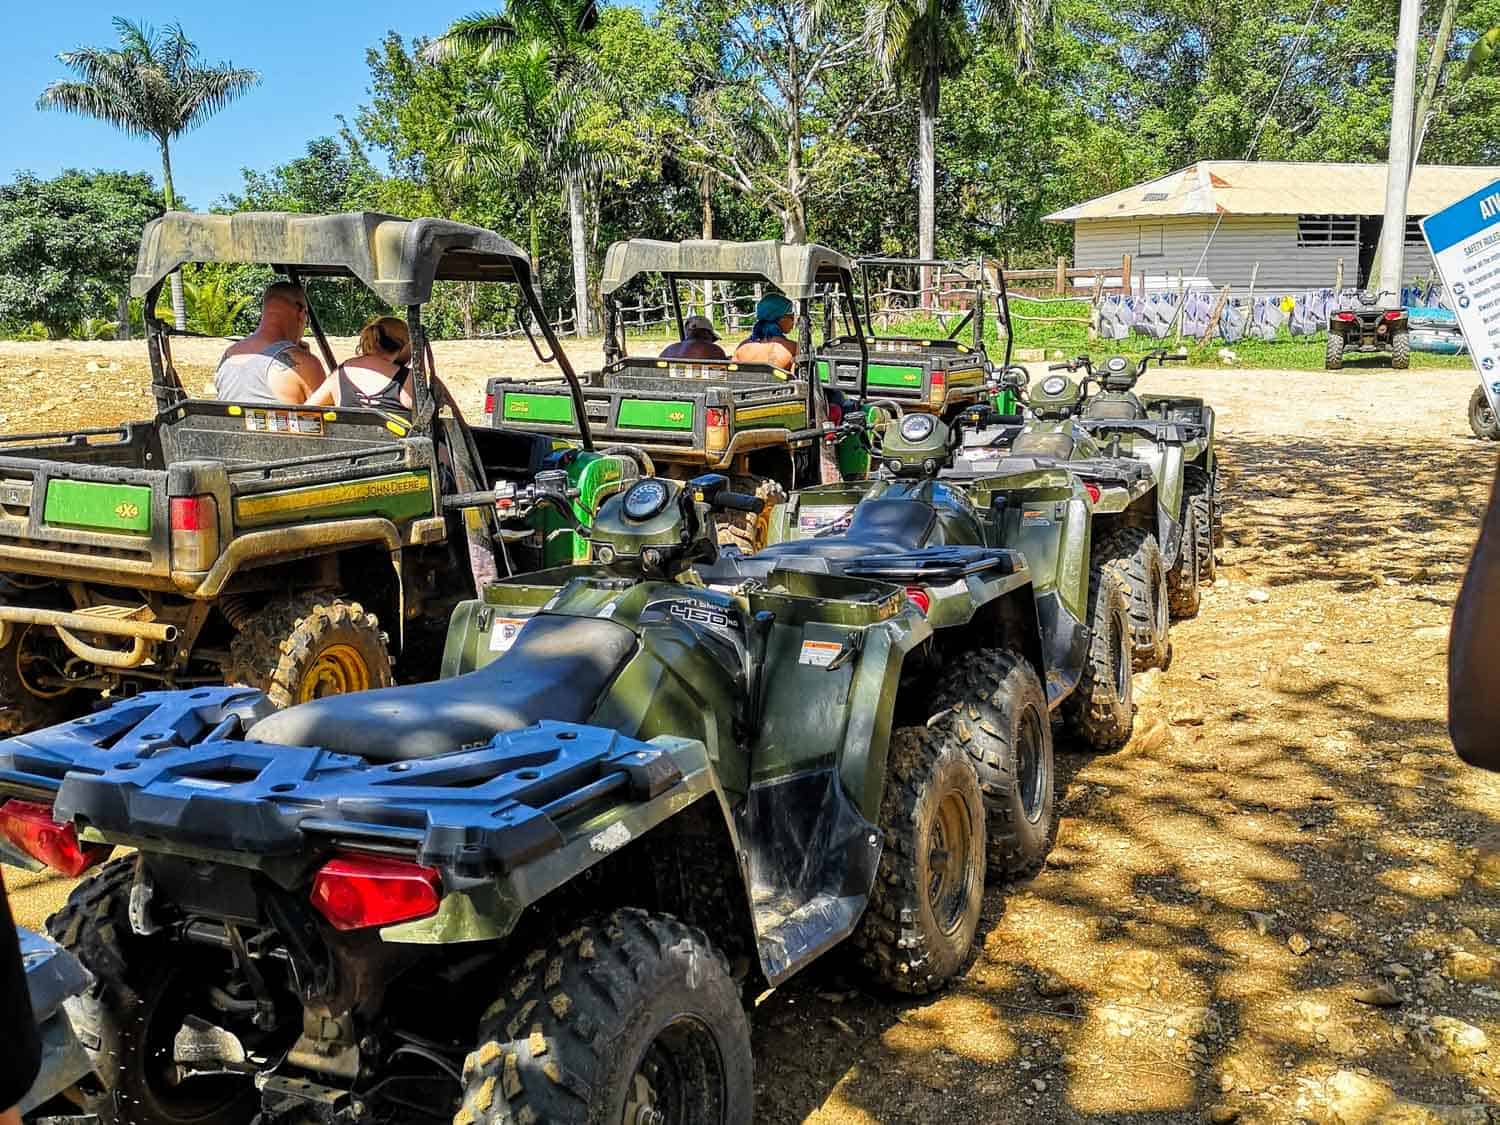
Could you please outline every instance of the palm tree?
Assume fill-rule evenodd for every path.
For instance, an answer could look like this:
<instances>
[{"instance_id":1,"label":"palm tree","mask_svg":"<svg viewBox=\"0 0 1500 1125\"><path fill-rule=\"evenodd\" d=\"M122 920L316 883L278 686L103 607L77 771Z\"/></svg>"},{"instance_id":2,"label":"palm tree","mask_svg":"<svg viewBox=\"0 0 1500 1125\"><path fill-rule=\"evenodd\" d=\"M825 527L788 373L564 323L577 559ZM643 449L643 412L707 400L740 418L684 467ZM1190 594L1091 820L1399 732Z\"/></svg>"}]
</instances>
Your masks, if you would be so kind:
<instances>
[{"instance_id":1,"label":"palm tree","mask_svg":"<svg viewBox=\"0 0 1500 1125\"><path fill-rule=\"evenodd\" d=\"M922 0L869 0L865 9L866 37L887 79L902 80L918 87L918 124L919 193L918 212L919 257L935 257L935 128L939 110L942 80L959 74L971 58L975 27L970 13L980 22L1004 29L1013 40L1018 70L1024 77L1034 68L1036 35L1052 18L1052 0Z\"/></svg>"},{"instance_id":2,"label":"palm tree","mask_svg":"<svg viewBox=\"0 0 1500 1125\"><path fill-rule=\"evenodd\" d=\"M571 103L567 113L554 113L555 124L566 124L567 135L556 135L538 150L550 153L549 170L563 178L569 222L575 299L575 323L578 334L589 332L588 271L588 247L583 189L586 181L600 174L608 162L606 156L577 142L574 128L586 89L597 89L598 76L584 60L588 33L598 24L598 0L507 0L504 10L469 15L458 20L426 52L429 61L439 61L460 53L476 54L481 61L493 61L513 47L528 42L544 44L549 71L559 91L557 100ZM536 210L531 211L532 232L535 236ZM537 266L533 244L533 268Z\"/></svg>"},{"instance_id":3,"label":"palm tree","mask_svg":"<svg viewBox=\"0 0 1500 1125\"><path fill-rule=\"evenodd\" d=\"M76 80L52 82L40 96L37 108L64 111L108 122L132 136L156 140L162 158L164 203L168 211L176 208L169 144L178 136L198 126L261 81L258 72L225 64L204 65L198 61L198 50L177 23L159 31L143 23L116 17L112 22L120 40L116 48L85 47L59 54L58 59L76 75ZM180 273L172 274L173 315L179 329L187 327Z\"/></svg>"}]
</instances>

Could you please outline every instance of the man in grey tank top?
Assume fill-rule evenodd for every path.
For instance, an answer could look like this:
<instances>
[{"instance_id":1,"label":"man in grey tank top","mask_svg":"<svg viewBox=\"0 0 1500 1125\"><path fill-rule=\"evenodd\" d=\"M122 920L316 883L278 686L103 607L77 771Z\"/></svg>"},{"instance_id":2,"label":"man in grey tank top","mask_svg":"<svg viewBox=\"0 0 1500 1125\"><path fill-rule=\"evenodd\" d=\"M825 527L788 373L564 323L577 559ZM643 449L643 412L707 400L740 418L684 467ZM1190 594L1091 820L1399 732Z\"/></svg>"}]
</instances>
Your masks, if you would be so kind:
<instances>
[{"instance_id":1,"label":"man in grey tank top","mask_svg":"<svg viewBox=\"0 0 1500 1125\"><path fill-rule=\"evenodd\" d=\"M256 332L226 349L214 376L215 395L221 400L245 403L300 404L323 383L326 373L322 364L302 342L308 318L306 295L300 286L281 280L267 287L263 295L261 318Z\"/></svg>"}]
</instances>

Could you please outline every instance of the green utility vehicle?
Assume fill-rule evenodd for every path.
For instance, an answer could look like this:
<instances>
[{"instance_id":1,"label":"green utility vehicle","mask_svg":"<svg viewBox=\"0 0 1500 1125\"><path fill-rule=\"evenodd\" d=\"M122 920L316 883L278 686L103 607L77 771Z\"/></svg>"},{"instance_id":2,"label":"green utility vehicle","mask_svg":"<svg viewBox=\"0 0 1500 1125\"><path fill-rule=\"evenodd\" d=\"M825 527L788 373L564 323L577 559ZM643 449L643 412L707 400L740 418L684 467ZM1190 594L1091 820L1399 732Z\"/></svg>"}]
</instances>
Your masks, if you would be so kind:
<instances>
[{"instance_id":1,"label":"green utility vehicle","mask_svg":"<svg viewBox=\"0 0 1500 1125\"><path fill-rule=\"evenodd\" d=\"M641 239L614 243L608 250L601 288L605 306L605 368L583 376L583 416L601 440L628 442L647 451L662 475L681 480L709 470L728 474L737 488L777 503L787 490L839 475L833 453L820 458L822 425L829 417L829 396L812 376L812 305L832 287L853 308L852 261L824 246L761 242L686 241L678 243ZM799 324L799 356L791 373L766 365L702 359L667 359L627 355L621 300L625 286L648 273L665 278L679 335L685 330L678 285L683 279L773 286L796 305ZM486 403L494 424L567 441L579 434L579 413L568 385L557 383L517 383L496 377L487 386ZM762 522L740 516L720 524L726 542L752 549L764 540ZM855 325L849 392L864 397L864 337ZM835 415L843 408L840 395L834 401Z\"/></svg>"},{"instance_id":2,"label":"green utility vehicle","mask_svg":"<svg viewBox=\"0 0 1500 1125\"><path fill-rule=\"evenodd\" d=\"M1013 550L1026 560L1035 612L1026 621L982 619L997 638L1029 633L1032 619L1039 633L1047 709L1061 716L1073 737L1089 749L1103 751L1123 746L1133 729L1132 652L1133 574L1120 562L1137 548L1138 527L1152 518L1154 485L1148 467L1123 459L1063 463L1020 456L970 458L961 440L974 419L966 414L950 425L928 414L911 414L886 428L877 456L878 476L868 482L816 487L794 493L772 520L772 546L753 558L798 554L836 562L856 541L860 565L870 565L863 555L969 545ZM972 594L959 584L939 589L924 587L908 593L928 605L929 618L943 640L945 626L973 627L947 604L950 597L961 611ZM1163 662L1168 642L1164 598L1155 599L1146 626L1152 661ZM966 657L951 660L961 680ZM934 697L947 701L940 685ZM1002 814L992 803L991 819ZM976 410L988 423L994 416Z\"/></svg>"},{"instance_id":3,"label":"green utility vehicle","mask_svg":"<svg viewBox=\"0 0 1500 1125\"><path fill-rule=\"evenodd\" d=\"M863 290L864 325L868 328L868 393L897 401L906 411L934 413L948 419L962 409L991 399L996 409L1007 414L1016 404L1003 387L992 393L988 382L993 370L984 341L986 282L985 261L965 262L932 259L866 258L858 260ZM939 301L962 300L969 308L940 338L883 336L875 333L871 295L880 288L878 275L883 269L937 279ZM852 394L858 393L860 352L858 316L845 313L845 334L836 336L825 329L825 343L818 349L816 369L820 381ZM1004 366L1009 366L1011 350L1010 323L1003 271L998 271L997 307L1005 335ZM970 343L957 339L967 326L970 330ZM963 283L957 290L946 283L955 276ZM915 292L920 294L923 281L917 279Z\"/></svg>"},{"instance_id":4,"label":"green utility vehicle","mask_svg":"<svg viewBox=\"0 0 1500 1125\"><path fill-rule=\"evenodd\" d=\"M109 1104L160 1125L297 1121L347 1125L393 1121L749 1123L755 1101L746 1003L831 951L882 990L930 993L966 965L978 930L986 862L985 801L967 744L993 713L1036 716L1035 655L1007 649L1008 677L989 680L974 670L951 710L932 715L931 622L898 583L784 567L744 576L732 593L706 588L692 568L717 557L714 513L762 506L711 473L687 483L646 477L606 501L592 526L595 562L499 581L455 611L441 681L325 698L276 712L259 692L235 687L145 694L90 717L0 743L0 833L31 858L78 875L124 844L138 849L80 884L50 927L97 977L81 1016ZM897 579L908 586L1024 587L1025 562L1008 550L912 551ZM567 492L550 473L518 495L575 525Z\"/></svg>"},{"instance_id":5,"label":"green utility vehicle","mask_svg":"<svg viewBox=\"0 0 1500 1125\"><path fill-rule=\"evenodd\" d=\"M576 449L559 451L543 436L506 429L470 431L435 376L421 313L438 279L513 284L541 327L568 394L581 403L578 381L542 316L525 252L489 231L433 218L409 221L372 213L334 215L170 213L146 226L131 291L143 299L157 416L83 432L0 437L0 730L18 731L87 710L97 694L127 695L143 688L240 681L264 688L279 705L392 683L396 663L407 680L434 676L448 615L489 577L576 559L587 546L570 533L508 517L505 507L459 510L452 505L458 494L527 482L545 468L563 469L578 492L577 514L583 518L648 464L639 454L603 456L584 426ZM414 344L411 375L416 407L409 418L365 409L272 406L195 398L184 388L172 360L173 330L153 312L164 279L187 263L266 264L293 282L348 277L406 315ZM337 363L313 310L309 310L316 343L329 370Z\"/></svg>"}]
</instances>

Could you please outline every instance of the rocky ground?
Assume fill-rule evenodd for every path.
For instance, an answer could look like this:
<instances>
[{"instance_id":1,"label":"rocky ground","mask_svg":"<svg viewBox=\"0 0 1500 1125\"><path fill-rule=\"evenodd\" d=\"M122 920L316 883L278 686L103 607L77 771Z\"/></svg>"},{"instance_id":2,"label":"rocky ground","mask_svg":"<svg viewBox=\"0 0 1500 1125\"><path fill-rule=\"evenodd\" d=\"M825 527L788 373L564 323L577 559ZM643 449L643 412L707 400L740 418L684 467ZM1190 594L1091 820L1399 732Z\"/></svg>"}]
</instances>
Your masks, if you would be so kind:
<instances>
[{"instance_id":1,"label":"rocky ground","mask_svg":"<svg viewBox=\"0 0 1500 1125\"><path fill-rule=\"evenodd\" d=\"M1218 586L1206 592L1199 617L1176 625L1171 669L1139 678L1137 737L1114 756L1062 753L1062 831L1050 862L1035 880L989 892L981 947L968 972L940 997L900 1004L862 992L831 963L762 1001L754 1014L759 1119L771 1122L1479 1122L1500 1118L1500 908L1500 783L1454 758L1444 732L1446 623L1495 463L1495 449L1469 438L1464 416L1472 375L1352 367L1344 372L1152 372L1145 389L1201 392L1218 406L1229 496ZM117 422L146 408L140 345L0 345L0 428L9 433ZM474 412L484 374L534 369L524 345L453 344L438 349L439 367ZM10 876L21 920L37 925L67 887ZM205 379L220 345L179 344L185 377Z\"/></svg>"}]
</instances>

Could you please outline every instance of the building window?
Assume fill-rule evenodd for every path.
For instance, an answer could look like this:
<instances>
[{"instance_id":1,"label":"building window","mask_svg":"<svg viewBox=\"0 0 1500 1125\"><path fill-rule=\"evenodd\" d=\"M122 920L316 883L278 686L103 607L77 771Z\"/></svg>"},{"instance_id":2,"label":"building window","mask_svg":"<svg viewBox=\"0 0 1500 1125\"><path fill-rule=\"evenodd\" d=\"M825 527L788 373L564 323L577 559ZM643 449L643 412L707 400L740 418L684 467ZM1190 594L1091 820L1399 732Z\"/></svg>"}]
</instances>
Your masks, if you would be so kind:
<instances>
[{"instance_id":1,"label":"building window","mask_svg":"<svg viewBox=\"0 0 1500 1125\"><path fill-rule=\"evenodd\" d=\"M1421 230L1420 223L1425 216L1408 216L1406 224L1405 242L1409 244L1423 244L1425 241Z\"/></svg>"},{"instance_id":2,"label":"building window","mask_svg":"<svg viewBox=\"0 0 1500 1125\"><path fill-rule=\"evenodd\" d=\"M1358 219L1352 216L1322 214L1324 215L1298 215L1298 246L1356 246L1358 239Z\"/></svg>"},{"instance_id":3,"label":"building window","mask_svg":"<svg viewBox=\"0 0 1500 1125\"><path fill-rule=\"evenodd\" d=\"M1161 224L1151 226L1139 226L1138 231L1138 247L1136 257L1141 258L1160 257L1164 256L1164 228Z\"/></svg>"}]
</instances>

